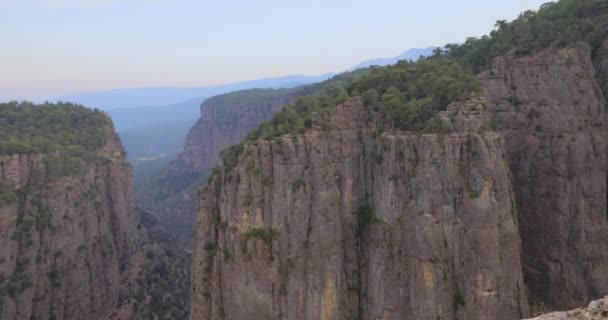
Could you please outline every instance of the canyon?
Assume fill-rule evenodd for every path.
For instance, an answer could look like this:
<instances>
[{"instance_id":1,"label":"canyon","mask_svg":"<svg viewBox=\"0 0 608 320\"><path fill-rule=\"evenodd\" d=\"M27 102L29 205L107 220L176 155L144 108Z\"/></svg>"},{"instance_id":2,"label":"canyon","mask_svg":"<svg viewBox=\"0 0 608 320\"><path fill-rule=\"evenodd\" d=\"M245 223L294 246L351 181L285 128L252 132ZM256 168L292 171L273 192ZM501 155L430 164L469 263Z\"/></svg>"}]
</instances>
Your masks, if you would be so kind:
<instances>
[{"instance_id":1,"label":"canyon","mask_svg":"<svg viewBox=\"0 0 608 320\"><path fill-rule=\"evenodd\" d=\"M608 319L608 4L603 0L561 0L523 13L513 22L499 21L489 35L435 49L430 56L383 66L366 66L315 84L289 88L240 90L208 98L200 107L200 117L189 133L182 153L153 176L133 178L133 169L108 113L69 103L0 103L0 265L0 319L31 320L132 319L197 320L292 319L383 319L447 319L547 320Z\"/></svg>"},{"instance_id":2,"label":"canyon","mask_svg":"<svg viewBox=\"0 0 608 320\"><path fill-rule=\"evenodd\" d=\"M193 319L245 319L250 317L276 319L517 319L544 311L579 307L608 291L607 239L606 104L601 84L606 58L605 50L594 56L590 47L583 43L560 49L541 50L527 56L511 52L495 58L488 69L477 76L483 88L483 96L453 105L440 114L442 132L429 134L416 134L395 130L381 131L382 115L369 111L362 101L349 101L313 118L313 125L303 135L290 134L245 145L235 167L222 169L201 192L193 260L192 307Z\"/></svg>"}]
</instances>

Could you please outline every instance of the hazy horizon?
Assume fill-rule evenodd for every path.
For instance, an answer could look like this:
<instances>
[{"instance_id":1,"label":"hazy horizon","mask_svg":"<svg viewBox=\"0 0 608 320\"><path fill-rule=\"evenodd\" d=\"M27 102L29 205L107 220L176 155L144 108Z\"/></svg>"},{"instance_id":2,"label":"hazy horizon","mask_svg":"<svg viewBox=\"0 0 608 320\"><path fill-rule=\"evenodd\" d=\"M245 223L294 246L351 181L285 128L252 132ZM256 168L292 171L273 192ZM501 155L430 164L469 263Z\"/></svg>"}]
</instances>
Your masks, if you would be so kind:
<instances>
[{"instance_id":1,"label":"hazy horizon","mask_svg":"<svg viewBox=\"0 0 608 320\"><path fill-rule=\"evenodd\" d=\"M287 3L276 0L257 1L253 3L226 1L211 4L192 0L0 0L0 9L5 14L0 24L0 32L6 49L0 52L0 67L4 74L0 81L0 100L21 99L35 100L81 92L144 87L187 87L210 86L256 79L296 75L317 75L345 70L367 59L390 57L412 48L422 48L464 41L467 36L480 36L489 32L489 27L498 19L514 19L521 11L538 8L545 0L521 0L498 3L475 0L460 1L458 7L449 6L447 0L428 2L384 0L371 4L361 1L335 1L331 3L316 0L303 3ZM428 15L420 12L432 13L433 19L425 19Z\"/></svg>"}]
</instances>

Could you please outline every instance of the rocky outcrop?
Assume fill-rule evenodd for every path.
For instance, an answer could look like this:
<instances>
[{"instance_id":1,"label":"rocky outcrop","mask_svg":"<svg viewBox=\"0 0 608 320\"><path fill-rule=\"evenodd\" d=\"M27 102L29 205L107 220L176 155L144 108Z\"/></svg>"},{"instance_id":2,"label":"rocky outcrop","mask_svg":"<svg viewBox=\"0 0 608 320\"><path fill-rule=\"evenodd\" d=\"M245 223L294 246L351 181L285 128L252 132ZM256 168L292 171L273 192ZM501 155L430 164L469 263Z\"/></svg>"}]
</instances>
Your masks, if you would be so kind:
<instances>
[{"instance_id":1,"label":"rocky outcrop","mask_svg":"<svg viewBox=\"0 0 608 320\"><path fill-rule=\"evenodd\" d=\"M201 105L201 117L188 134L183 152L178 159L179 165L195 172L207 172L220 164L219 152L228 146L239 143L252 131L258 127L261 123L267 121L277 112L294 99L294 95L286 94L286 96L274 97L251 103L247 101L228 106L217 106L213 104L213 98Z\"/></svg>"},{"instance_id":2,"label":"rocky outcrop","mask_svg":"<svg viewBox=\"0 0 608 320\"><path fill-rule=\"evenodd\" d=\"M559 312L548 314L543 315L529 320L599 320L608 319L608 298L603 299L592 302L585 308L581 308L574 310L566 312Z\"/></svg>"},{"instance_id":3,"label":"rocky outcrop","mask_svg":"<svg viewBox=\"0 0 608 320\"><path fill-rule=\"evenodd\" d=\"M179 237L187 246L191 246L193 237L193 225L196 220L196 192L212 169L221 163L219 156L221 150L233 144L239 143L253 130L263 122L269 120L272 116L295 98L295 90L254 89L217 96L206 101L201 107L201 117L190 131L187 138L183 153L159 173L137 183L138 195L138 205L158 213L162 223L166 226L171 233Z\"/></svg>"},{"instance_id":4,"label":"rocky outcrop","mask_svg":"<svg viewBox=\"0 0 608 320\"><path fill-rule=\"evenodd\" d=\"M130 264L130 256L137 247L137 243L133 236L137 224L133 206L131 168L126 160L124 151L112 128L106 145L98 152L100 159L83 167L78 174L56 178L51 173L52 154L0 156L0 175L4 191L11 187L11 192L3 194L12 201L5 201L0 209L0 319L99 319L118 302L122 275Z\"/></svg>"},{"instance_id":5,"label":"rocky outcrop","mask_svg":"<svg viewBox=\"0 0 608 320\"><path fill-rule=\"evenodd\" d=\"M523 267L532 302L545 305L549 310L574 308L608 293L608 253L607 184L606 105L591 58L591 50L586 44L562 50L549 50L529 56L505 55L494 60L492 68L479 76L488 92L491 106L496 113L496 120L505 138L509 163L513 174L520 233L523 245ZM599 64L601 70L606 67Z\"/></svg>"},{"instance_id":6,"label":"rocky outcrop","mask_svg":"<svg viewBox=\"0 0 608 320\"><path fill-rule=\"evenodd\" d=\"M447 132L423 135L397 131L381 132L379 124L383 122L379 115L366 111L359 101L337 106L329 115L318 115L311 130L300 136L285 136L246 147L236 167L216 175L201 193L196 238L193 255L192 319L517 319L528 315L526 292L521 271L517 215L502 135L493 130L482 100L452 106L440 116Z\"/></svg>"}]
</instances>

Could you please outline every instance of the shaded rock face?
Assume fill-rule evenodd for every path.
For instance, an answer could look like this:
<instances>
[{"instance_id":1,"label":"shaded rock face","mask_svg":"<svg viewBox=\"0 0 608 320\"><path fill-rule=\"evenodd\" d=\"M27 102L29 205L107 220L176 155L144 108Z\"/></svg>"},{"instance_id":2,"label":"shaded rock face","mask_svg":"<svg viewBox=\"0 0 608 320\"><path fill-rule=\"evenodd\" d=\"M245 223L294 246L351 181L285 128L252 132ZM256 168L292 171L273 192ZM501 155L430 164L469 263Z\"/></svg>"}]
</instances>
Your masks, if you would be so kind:
<instances>
[{"instance_id":1,"label":"shaded rock face","mask_svg":"<svg viewBox=\"0 0 608 320\"><path fill-rule=\"evenodd\" d=\"M191 247L193 238L193 225L196 220L196 191L212 169L221 163L219 156L220 151L233 144L240 143L253 130L263 122L268 120L277 112L294 99L295 95L286 93L285 96L265 99L250 104L230 106L231 112L223 110L219 107L206 103L201 106L201 117L188 134L183 153L157 176L138 183L138 204L150 210L157 212L163 224L186 245ZM148 188L151 183L155 188Z\"/></svg>"},{"instance_id":2,"label":"shaded rock face","mask_svg":"<svg viewBox=\"0 0 608 320\"><path fill-rule=\"evenodd\" d=\"M581 308L574 310L566 312L559 312L547 314L529 320L599 320L608 319L608 298L603 299L592 302L585 308Z\"/></svg>"},{"instance_id":3,"label":"shaded rock face","mask_svg":"<svg viewBox=\"0 0 608 320\"><path fill-rule=\"evenodd\" d=\"M160 222L152 213L136 208L139 222L137 229L137 233L133 236L140 240L140 246L131 258L131 266L124 276L121 285L118 305L112 310L107 313L104 319L109 320L145 320L149 319L182 320L188 319L190 308L190 280L191 254L182 247L165 229Z\"/></svg>"},{"instance_id":4,"label":"shaded rock face","mask_svg":"<svg viewBox=\"0 0 608 320\"><path fill-rule=\"evenodd\" d=\"M112 131L112 137L101 152L107 159L88 166L83 174L49 180L45 158L49 155L17 155L0 157L0 176L4 185L10 185L17 190L15 201L0 208L0 319L99 319L118 301L122 272L128 268L130 256L138 244L132 237L136 226L132 198L131 168L127 161L119 140Z\"/></svg>"},{"instance_id":5,"label":"shaded rock face","mask_svg":"<svg viewBox=\"0 0 608 320\"><path fill-rule=\"evenodd\" d=\"M204 103L201 107L201 117L190 131L188 135L183 153L178 157L178 163L189 170L196 172L200 172L209 171L213 168L221 163L219 156L220 151L228 146L239 143L244 140L248 133L254 130L263 122L267 121L287 104L293 101L294 97L286 95L285 97L267 100L256 103L238 106L238 115L229 117L225 120L219 120L218 115L220 112L216 106Z\"/></svg>"},{"instance_id":6,"label":"shaded rock face","mask_svg":"<svg viewBox=\"0 0 608 320\"><path fill-rule=\"evenodd\" d=\"M359 101L336 107L331 113L315 120L314 129L299 137L286 136L247 147L235 169L217 175L201 193L197 236L193 252L192 319L518 319L528 314L527 301L521 270L518 225L503 139L499 133L489 130L489 116L480 102L473 101L462 105L454 105L441 115L444 125L454 130L448 133L416 135L402 132L379 132L376 124L383 120L365 110Z\"/></svg>"},{"instance_id":7,"label":"shaded rock face","mask_svg":"<svg viewBox=\"0 0 608 320\"><path fill-rule=\"evenodd\" d=\"M605 98L608 98L608 39L602 43L600 48L596 50L594 63L596 72L596 76L598 80L599 84L602 89Z\"/></svg>"},{"instance_id":8,"label":"shaded rock face","mask_svg":"<svg viewBox=\"0 0 608 320\"><path fill-rule=\"evenodd\" d=\"M479 76L488 92L491 106L496 112L496 119L506 140L507 155L514 178L513 184L519 217L519 228L523 246L523 270L532 301L543 304L550 309L565 309L577 306L608 293L608 244L606 142L606 104L598 82L589 47L584 44L575 47L557 51L548 51L525 57L508 55L495 59L492 69ZM606 68L608 55L599 55L598 71Z\"/></svg>"}]
</instances>

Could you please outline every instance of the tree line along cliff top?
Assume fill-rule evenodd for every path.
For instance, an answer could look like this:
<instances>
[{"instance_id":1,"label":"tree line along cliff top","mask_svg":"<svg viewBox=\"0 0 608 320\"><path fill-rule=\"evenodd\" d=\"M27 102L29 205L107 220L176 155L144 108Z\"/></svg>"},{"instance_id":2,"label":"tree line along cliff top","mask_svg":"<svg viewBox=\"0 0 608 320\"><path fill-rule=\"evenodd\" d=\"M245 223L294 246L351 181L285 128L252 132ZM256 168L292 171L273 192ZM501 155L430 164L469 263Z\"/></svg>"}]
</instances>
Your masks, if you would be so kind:
<instances>
[{"instance_id":1,"label":"tree line along cliff top","mask_svg":"<svg viewBox=\"0 0 608 320\"><path fill-rule=\"evenodd\" d=\"M298 96L309 95L318 93L328 86L346 82L366 73L368 69L359 69L357 70L337 75L330 79L317 83L290 88L280 88L276 89L270 88L262 89L258 88L236 91L215 96L205 100L204 105L213 107L216 113L213 120L221 125L231 125L239 115L241 111L241 107L245 105L263 104L280 100L287 100L291 97Z\"/></svg>"},{"instance_id":2,"label":"tree line along cliff top","mask_svg":"<svg viewBox=\"0 0 608 320\"><path fill-rule=\"evenodd\" d=\"M495 29L488 35L478 38L469 38L462 44L450 44L446 46L447 54L474 72L480 72L489 66L493 58L512 50L521 55L528 54L535 50L549 48L560 48L579 42L587 42L595 49L599 48L606 37L608 28L608 3L604 0L559 0L561 1L544 3L538 11L529 10L520 14L518 18L511 22L500 20L496 22Z\"/></svg>"},{"instance_id":3,"label":"tree line along cliff top","mask_svg":"<svg viewBox=\"0 0 608 320\"><path fill-rule=\"evenodd\" d=\"M68 103L46 103L38 105L28 102L12 102L0 104L0 156L20 154L39 154L43 155L48 178L58 178L82 174L92 164L96 163L100 160L108 159L108 155L103 155L99 151L108 141L112 132L110 118L103 112L96 109L89 109L79 105ZM6 187L4 182L0 181L0 193L12 190L10 186Z\"/></svg>"},{"instance_id":4,"label":"tree line along cliff top","mask_svg":"<svg viewBox=\"0 0 608 320\"><path fill-rule=\"evenodd\" d=\"M110 122L108 118L103 112L96 109L89 109L82 106L69 103L59 103L55 104L47 103L38 105L28 102L11 102L0 104L0 155L39 153L48 153L56 151L63 151L79 157L86 158L106 144Z\"/></svg>"},{"instance_id":5,"label":"tree line along cliff top","mask_svg":"<svg viewBox=\"0 0 608 320\"><path fill-rule=\"evenodd\" d=\"M363 99L366 108L384 114L385 126L396 129L419 132L432 132L438 130L439 123L435 115L440 111L445 110L450 103L467 99L480 93L480 85L474 75L488 68L495 57L510 52L520 55L527 55L537 50L566 47L581 42L586 42L595 50L599 49L608 32L608 3L604 0L562 0L543 4L538 11L527 10L512 22L498 21L491 34L478 38L468 38L463 44L447 44L444 49L437 49L432 56L421 58L417 62L401 61L395 65L386 67L373 67L340 75L333 79L309 87L308 92L300 91L295 102L288 105L268 122L262 124L248 136L243 143L226 148L221 153L223 165L228 169L234 166L245 144L250 144L260 139L272 139L284 134L300 134L312 126L312 115L326 111L336 105L355 99Z\"/></svg>"}]
</instances>

